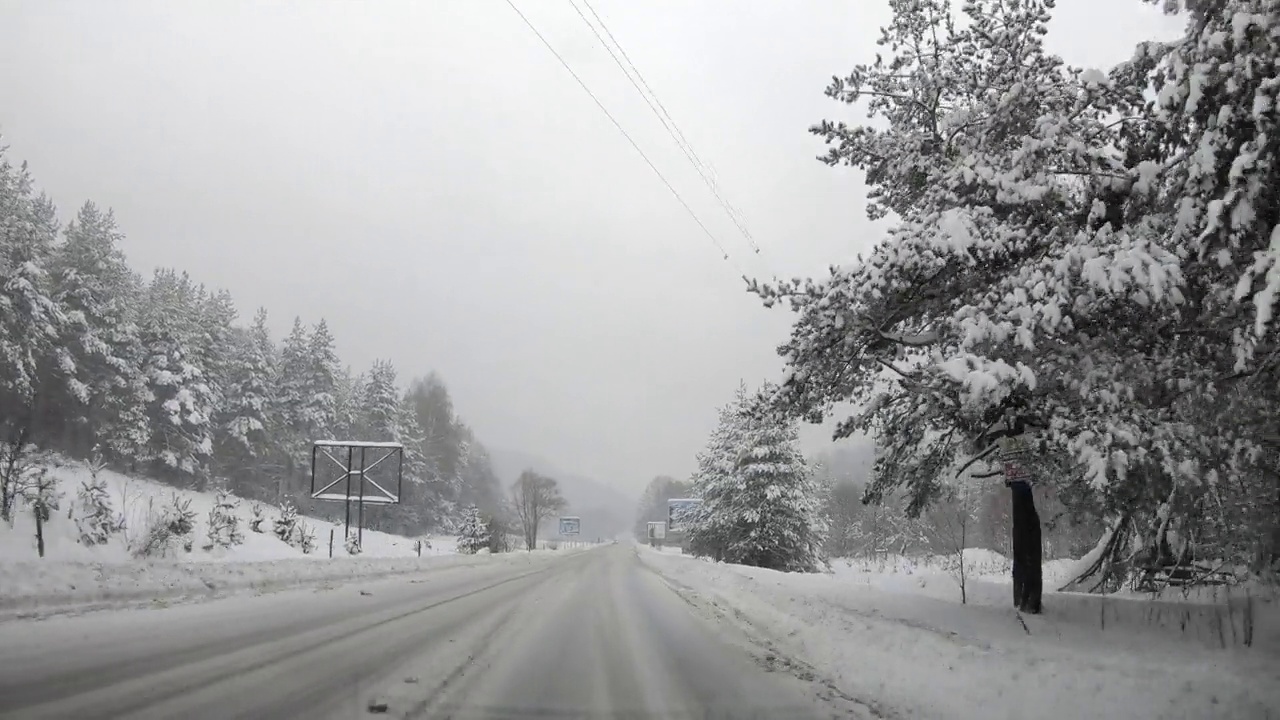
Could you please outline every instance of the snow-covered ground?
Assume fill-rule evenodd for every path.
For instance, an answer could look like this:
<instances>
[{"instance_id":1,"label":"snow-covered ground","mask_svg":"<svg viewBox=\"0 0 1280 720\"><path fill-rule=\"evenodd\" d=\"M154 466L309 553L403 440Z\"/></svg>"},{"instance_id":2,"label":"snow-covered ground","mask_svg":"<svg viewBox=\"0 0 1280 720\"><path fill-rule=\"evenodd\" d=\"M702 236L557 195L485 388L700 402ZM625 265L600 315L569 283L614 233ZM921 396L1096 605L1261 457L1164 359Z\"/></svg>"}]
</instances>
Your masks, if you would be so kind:
<instances>
[{"instance_id":1,"label":"snow-covered ground","mask_svg":"<svg viewBox=\"0 0 1280 720\"><path fill-rule=\"evenodd\" d=\"M1003 558L978 549L965 556L976 572L967 584L969 604L961 606L958 583L941 562L920 563L897 559L882 564L835 561L831 573L802 575L723 564L645 548L640 556L696 606L744 626L780 655L809 665L847 694L880 705L886 714L906 717L1045 718L1255 718L1280 717L1280 613L1275 599L1252 598L1250 615L1246 616L1243 597L1218 605L1046 592L1044 615L1020 617L1013 609ZM1056 573L1066 574L1066 562L1046 566L1046 588ZM1253 647L1243 647L1240 640L1251 624Z\"/></svg>"},{"instance_id":2,"label":"snow-covered ground","mask_svg":"<svg viewBox=\"0 0 1280 720\"><path fill-rule=\"evenodd\" d=\"M215 503L215 493L180 490L153 481L104 470L98 476L105 481L113 510L124 517L125 529L112 535L107 545L81 545L75 521L67 513L77 513L76 489L91 476L87 467L79 462L59 462L50 472L58 480L59 508L44 526L45 557L38 558L33 513L20 508L12 524L0 523L0 616L36 614L130 603L165 601L222 595L230 592L271 590L357 578L369 578L428 569L491 562L483 557L457 555L454 536L411 538L365 529L360 555L348 556L341 524L311 517L300 517L314 535L316 545L309 554L277 537L271 528L281 509L264 503L261 533L250 530L251 502L240 500L237 510L244 543L205 550L209 512ZM171 503L175 494L196 513L190 552L175 544L161 557L136 559L130 549L137 546L154 514ZM333 530L333 558L329 558L329 537ZM567 543L560 546L561 553L572 548ZM419 558L418 540L424 540ZM339 517L342 505L334 503Z\"/></svg>"},{"instance_id":3,"label":"snow-covered ground","mask_svg":"<svg viewBox=\"0 0 1280 720\"><path fill-rule=\"evenodd\" d=\"M831 562L832 574L844 581L853 582L891 592L904 592L947 600L960 600L957 558L936 556L923 558L888 555L873 559L836 559ZM970 548L964 551L967 602L982 604L1003 604L1011 595L1010 583L1011 561L998 553L986 549ZM1044 588L1056 588L1065 583L1076 560L1053 560L1045 563L1042 568Z\"/></svg>"},{"instance_id":4,"label":"snow-covered ground","mask_svg":"<svg viewBox=\"0 0 1280 720\"><path fill-rule=\"evenodd\" d=\"M281 515L278 507L263 503L264 520L259 534L249 530L252 502L240 500L236 513L240 519L245 542L234 547L205 551L208 517L215 498L213 493L182 490L147 479L128 476L108 470L101 471L113 510L124 517L125 529L103 546L86 546L79 543L75 522L66 515L75 509L77 488L91 477L88 468L80 462L61 461L49 471L57 479L60 498L59 508L44 528L46 561L119 562L132 560L129 547L146 531L150 515L171 504L173 496L190 501L190 509L196 513L192 552L177 550L169 559L185 561L256 561L295 558L328 559L330 531L334 531L334 557L346 556L340 503L333 504L336 523L313 517L301 517L315 535L316 549L307 556L299 548L279 540L272 532L272 521ZM30 512L18 511L12 526L0 522L0 563L38 559L34 518ZM360 553L361 557L417 557L416 539L365 529ZM429 537L421 552L423 556L455 553L454 537Z\"/></svg>"}]
</instances>

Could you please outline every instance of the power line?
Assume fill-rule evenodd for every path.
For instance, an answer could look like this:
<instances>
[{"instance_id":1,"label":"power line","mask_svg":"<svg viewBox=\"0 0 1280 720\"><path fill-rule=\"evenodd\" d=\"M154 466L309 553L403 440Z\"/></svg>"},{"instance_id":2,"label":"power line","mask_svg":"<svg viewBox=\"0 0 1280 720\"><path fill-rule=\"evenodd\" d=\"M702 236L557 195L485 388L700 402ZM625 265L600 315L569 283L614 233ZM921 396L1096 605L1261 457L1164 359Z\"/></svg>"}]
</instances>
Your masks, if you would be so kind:
<instances>
[{"instance_id":1,"label":"power line","mask_svg":"<svg viewBox=\"0 0 1280 720\"><path fill-rule=\"evenodd\" d=\"M585 5L613 43L618 49L627 63L631 67L639 81L653 98L679 137L680 142L689 147L689 151L699 165L710 168L694 153L691 145L680 130L667 110L628 55L591 4L587 0L583 0Z\"/></svg>"},{"instance_id":2,"label":"power line","mask_svg":"<svg viewBox=\"0 0 1280 720\"><path fill-rule=\"evenodd\" d=\"M738 229L756 253L760 251L740 212L721 195L714 170L708 163L703 162L663 104L619 42L588 0L582 1L626 62L626 67L594 25L590 23L575 3L570 0L571 6L609 53L611 57L641 96L689 161Z\"/></svg>"},{"instance_id":3,"label":"power line","mask_svg":"<svg viewBox=\"0 0 1280 720\"><path fill-rule=\"evenodd\" d=\"M597 28L589 22L575 3L570 0L570 4L581 19L593 33L642 98L662 124L664 128L673 139L689 161L695 165L695 169L699 169L701 162L683 140L683 135L679 133L678 128L670 124L666 116L655 107L656 96L651 101L650 93L646 94L629 71ZM602 26L612 41L613 36L606 26ZM643 83L643 77L639 75L639 80ZM595 14L589 3L588 8ZM625 54L619 44L618 49ZM600 16L596 15L598 21Z\"/></svg>"},{"instance_id":4,"label":"power line","mask_svg":"<svg viewBox=\"0 0 1280 720\"><path fill-rule=\"evenodd\" d=\"M585 83L558 52L511 0L504 0L588 95L602 112L642 158L721 253L725 260L729 260L729 255L722 244L711 232L667 179Z\"/></svg>"}]
</instances>

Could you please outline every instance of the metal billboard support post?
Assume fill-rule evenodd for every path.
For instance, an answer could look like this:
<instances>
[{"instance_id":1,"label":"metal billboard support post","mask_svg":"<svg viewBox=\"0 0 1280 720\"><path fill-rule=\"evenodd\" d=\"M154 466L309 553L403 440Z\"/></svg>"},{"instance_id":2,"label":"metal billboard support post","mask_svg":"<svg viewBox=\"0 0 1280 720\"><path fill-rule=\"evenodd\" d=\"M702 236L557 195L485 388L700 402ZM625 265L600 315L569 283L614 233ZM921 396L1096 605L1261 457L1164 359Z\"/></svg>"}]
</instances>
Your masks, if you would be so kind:
<instances>
[{"instance_id":1,"label":"metal billboard support post","mask_svg":"<svg viewBox=\"0 0 1280 720\"><path fill-rule=\"evenodd\" d=\"M356 502L357 543L363 545L363 511L365 504L399 505L403 490L403 444L393 442L380 442L324 440L312 443L311 498L315 500L340 501L344 503L345 542L351 535L351 503ZM319 459L322 455L342 472L335 478L323 481L320 477ZM394 492L388 479L381 479L370 472L392 457L396 460L395 468L388 471L394 481ZM369 450L382 451L382 455L369 462ZM339 459L343 448L347 450L345 461ZM344 482L344 489L334 492ZM359 457L357 466L357 448Z\"/></svg>"},{"instance_id":2,"label":"metal billboard support post","mask_svg":"<svg viewBox=\"0 0 1280 720\"><path fill-rule=\"evenodd\" d=\"M318 450L318 446L313 445L311 453L311 476L313 485L314 487L314 480L316 473L316 463ZM283 492L279 492L280 497L279 500L283 504L284 497Z\"/></svg>"},{"instance_id":3,"label":"metal billboard support post","mask_svg":"<svg viewBox=\"0 0 1280 720\"><path fill-rule=\"evenodd\" d=\"M357 531L357 546L363 548L363 518L364 496L364 473L366 466L366 447L360 447L360 471L359 496L358 507L359 517Z\"/></svg>"},{"instance_id":4,"label":"metal billboard support post","mask_svg":"<svg viewBox=\"0 0 1280 720\"><path fill-rule=\"evenodd\" d=\"M344 547L346 540L350 533L350 506L351 484L351 474L350 470L353 456L353 448L348 447L347 466L347 471L344 476L346 481L344 508L345 512L344 539Z\"/></svg>"}]
</instances>

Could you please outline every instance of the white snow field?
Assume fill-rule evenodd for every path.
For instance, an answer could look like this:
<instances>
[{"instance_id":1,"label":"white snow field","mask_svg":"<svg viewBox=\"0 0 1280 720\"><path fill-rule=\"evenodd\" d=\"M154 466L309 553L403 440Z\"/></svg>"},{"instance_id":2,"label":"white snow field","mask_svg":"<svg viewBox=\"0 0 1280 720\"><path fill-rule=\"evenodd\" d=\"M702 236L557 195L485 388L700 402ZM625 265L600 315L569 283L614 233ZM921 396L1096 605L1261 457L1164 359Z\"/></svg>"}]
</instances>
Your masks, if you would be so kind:
<instances>
[{"instance_id":1,"label":"white snow field","mask_svg":"<svg viewBox=\"0 0 1280 720\"><path fill-rule=\"evenodd\" d=\"M1013 608L1003 557L980 549L965 553L975 573L967 583L968 605L960 605L959 584L945 569L900 558L878 563L834 562L830 574L793 574L719 563L646 547L639 556L694 607L742 627L784 660L825 678L842 693L872 703L887 718L1280 718L1280 606L1274 597L1237 597L1212 603L1047 592L1069 563L1046 563L1044 615L1020 616ZM1242 643L1251 629L1251 647Z\"/></svg>"},{"instance_id":2,"label":"white snow field","mask_svg":"<svg viewBox=\"0 0 1280 720\"><path fill-rule=\"evenodd\" d=\"M271 522L281 514L279 508L263 503L262 533L250 531L251 503L241 499L236 510L244 542L234 547L205 550L208 516L215 499L214 493L180 490L160 483L105 470L98 474L106 483L112 508L123 516L127 526L105 545L87 546L79 543L75 521L67 513L76 511L76 488L91 477L85 464L60 460L51 469L62 495L58 509L44 527L45 558L38 558L33 514L20 506L12 525L0 522L0 616L39 614L122 603L172 601L186 597L204 597L236 591L277 589L343 579L376 577L431 567L482 562L474 556L457 556L454 536L425 537L419 559L416 539L365 529L360 555L349 557L343 541L342 504L332 504L338 523L300 516L314 534L316 545L310 554L275 537ZM192 551L170 546L164 557L136 560L129 551L145 532L150 514L171 503L175 494L188 501L196 515ZM329 558L329 531L334 530L333 559Z\"/></svg>"}]
</instances>

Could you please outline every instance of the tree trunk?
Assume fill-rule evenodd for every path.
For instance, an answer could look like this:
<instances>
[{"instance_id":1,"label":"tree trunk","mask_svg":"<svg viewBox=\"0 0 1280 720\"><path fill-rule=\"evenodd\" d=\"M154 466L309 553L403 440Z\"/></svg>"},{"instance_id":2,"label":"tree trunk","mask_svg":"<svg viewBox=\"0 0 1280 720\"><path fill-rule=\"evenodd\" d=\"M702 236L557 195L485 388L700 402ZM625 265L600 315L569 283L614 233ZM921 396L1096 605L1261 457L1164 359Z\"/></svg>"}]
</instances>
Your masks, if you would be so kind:
<instances>
[{"instance_id":1,"label":"tree trunk","mask_svg":"<svg viewBox=\"0 0 1280 720\"><path fill-rule=\"evenodd\" d=\"M1012 508L1013 584L1014 604L1020 611L1032 614L1040 614L1042 607L1042 556L1040 520L1034 504L1034 497L1029 483L1023 482L1011 482Z\"/></svg>"},{"instance_id":2,"label":"tree trunk","mask_svg":"<svg viewBox=\"0 0 1280 720\"><path fill-rule=\"evenodd\" d=\"M18 470L20 463L21 455L24 451L27 434L27 430L24 426L11 436L5 449L4 467L0 469L0 519L7 522L13 522L13 510L18 490Z\"/></svg>"},{"instance_id":3,"label":"tree trunk","mask_svg":"<svg viewBox=\"0 0 1280 720\"><path fill-rule=\"evenodd\" d=\"M36 502L34 510L36 529L37 548L39 557L43 559L45 552L45 546L43 534L43 529L45 510L44 506Z\"/></svg>"}]
</instances>

